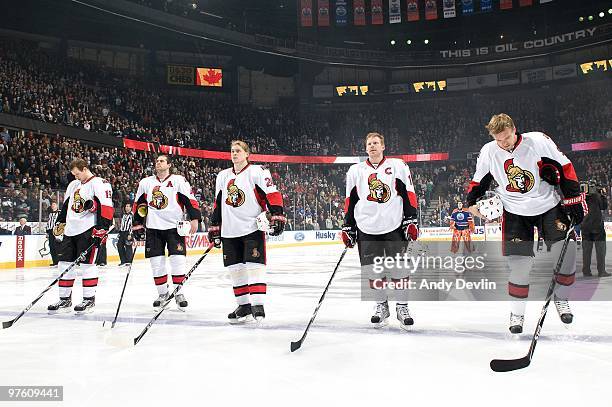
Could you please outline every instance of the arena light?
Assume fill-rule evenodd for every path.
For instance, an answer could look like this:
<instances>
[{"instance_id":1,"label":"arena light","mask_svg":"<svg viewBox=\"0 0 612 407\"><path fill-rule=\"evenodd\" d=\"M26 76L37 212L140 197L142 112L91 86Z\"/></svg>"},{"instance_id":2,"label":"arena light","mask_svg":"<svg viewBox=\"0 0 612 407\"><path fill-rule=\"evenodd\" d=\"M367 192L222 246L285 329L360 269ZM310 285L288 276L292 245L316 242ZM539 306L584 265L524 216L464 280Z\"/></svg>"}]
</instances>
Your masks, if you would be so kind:
<instances>
[{"instance_id":1,"label":"arena light","mask_svg":"<svg viewBox=\"0 0 612 407\"><path fill-rule=\"evenodd\" d=\"M599 17L602 18L606 15L605 14L603 11L599 13Z\"/></svg>"},{"instance_id":2,"label":"arena light","mask_svg":"<svg viewBox=\"0 0 612 407\"><path fill-rule=\"evenodd\" d=\"M425 45L429 44L429 40L427 39L425 39L424 42L424 44L427 44Z\"/></svg>"},{"instance_id":3,"label":"arena light","mask_svg":"<svg viewBox=\"0 0 612 407\"><path fill-rule=\"evenodd\" d=\"M502 33L500 36L500 39L503 39L504 37L504 36Z\"/></svg>"},{"instance_id":4,"label":"arena light","mask_svg":"<svg viewBox=\"0 0 612 407\"><path fill-rule=\"evenodd\" d=\"M395 40L391 40L390 43L391 45L395 45L396 43L396 41Z\"/></svg>"},{"instance_id":5,"label":"arena light","mask_svg":"<svg viewBox=\"0 0 612 407\"><path fill-rule=\"evenodd\" d=\"M611 8L609 9L608 10L608 14L612 15L612 8Z\"/></svg>"},{"instance_id":6,"label":"arena light","mask_svg":"<svg viewBox=\"0 0 612 407\"><path fill-rule=\"evenodd\" d=\"M582 16L579 17L579 22L584 22L585 18Z\"/></svg>"},{"instance_id":7,"label":"arena light","mask_svg":"<svg viewBox=\"0 0 612 407\"><path fill-rule=\"evenodd\" d=\"M411 45L412 43L412 42L409 38L406 42L407 45Z\"/></svg>"},{"instance_id":8,"label":"arena light","mask_svg":"<svg viewBox=\"0 0 612 407\"><path fill-rule=\"evenodd\" d=\"M589 21L593 21L594 18L591 14L588 18Z\"/></svg>"}]
</instances>

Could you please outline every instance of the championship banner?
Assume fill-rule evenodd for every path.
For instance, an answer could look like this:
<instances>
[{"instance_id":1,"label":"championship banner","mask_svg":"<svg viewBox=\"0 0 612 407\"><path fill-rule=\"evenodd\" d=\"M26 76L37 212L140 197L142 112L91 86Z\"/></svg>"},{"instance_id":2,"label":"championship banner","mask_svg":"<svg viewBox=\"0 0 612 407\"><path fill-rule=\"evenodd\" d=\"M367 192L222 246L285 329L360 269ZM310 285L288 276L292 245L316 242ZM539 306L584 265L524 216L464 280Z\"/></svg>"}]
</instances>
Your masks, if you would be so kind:
<instances>
[{"instance_id":1,"label":"championship banner","mask_svg":"<svg viewBox=\"0 0 612 407\"><path fill-rule=\"evenodd\" d=\"M452 18L456 17L456 15L455 0L443 0L443 14L444 18Z\"/></svg>"},{"instance_id":2,"label":"championship banner","mask_svg":"<svg viewBox=\"0 0 612 407\"><path fill-rule=\"evenodd\" d=\"M318 0L317 5L318 3L317 12L317 18L318 26L322 26L327 27L330 25L330 17L329 4L329 0Z\"/></svg>"},{"instance_id":3,"label":"championship banner","mask_svg":"<svg viewBox=\"0 0 612 407\"><path fill-rule=\"evenodd\" d=\"M200 86L209 87L222 87L223 74L222 69L214 68L202 68L198 67L196 70L196 85Z\"/></svg>"},{"instance_id":4,"label":"championship banner","mask_svg":"<svg viewBox=\"0 0 612 407\"><path fill-rule=\"evenodd\" d=\"M462 4L462 11L463 15L465 15L472 14L474 11L474 5L473 0L461 0Z\"/></svg>"},{"instance_id":5,"label":"championship banner","mask_svg":"<svg viewBox=\"0 0 612 407\"><path fill-rule=\"evenodd\" d=\"M401 23L401 7L400 0L389 0L389 23L393 24L397 23Z\"/></svg>"},{"instance_id":6,"label":"championship banner","mask_svg":"<svg viewBox=\"0 0 612 407\"><path fill-rule=\"evenodd\" d=\"M372 0L371 3L371 11L372 25L382 25L384 20L383 13L383 5L382 0Z\"/></svg>"},{"instance_id":7,"label":"championship banner","mask_svg":"<svg viewBox=\"0 0 612 407\"><path fill-rule=\"evenodd\" d=\"M519 3L519 5L520 7L531 6L533 5L533 0L520 0Z\"/></svg>"},{"instance_id":8,"label":"championship banner","mask_svg":"<svg viewBox=\"0 0 612 407\"><path fill-rule=\"evenodd\" d=\"M504 10L511 9L513 8L512 0L500 0L500 9Z\"/></svg>"},{"instance_id":9,"label":"championship banner","mask_svg":"<svg viewBox=\"0 0 612 407\"><path fill-rule=\"evenodd\" d=\"M344 26L347 24L348 20L348 14L347 1L345 0L336 0L335 3L335 22L337 26Z\"/></svg>"},{"instance_id":10,"label":"championship banner","mask_svg":"<svg viewBox=\"0 0 612 407\"><path fill-rule=\"evenodd\" d=\"M302 27L312 27L313 23L312 18L312 0L301 0L301 6L300 11L301 23Z\"/></svg>"},{"instance_id":11,"label":"championship banner","mask_svg":"<svg viewBox=\"0 0 612 407\"><path fill-rule=\"evenodd\" d=\"M194 85L194 67L187 66L167 65L167 83L171 85Z\"/></svg>"},{"instance_id":12,"label":"championship banner","mask_svg":"<svg viewBox=\"0 0 612 407\"><path fill-rule=\"evenodd\" d=\"M24 267L25 259L25 236L17 236L16 239L16 251L15 264L16 268L22 268Z\"/></svg>"},{"instance_id":13,"label":"championship banner","mask_svg":"<svg viewBox=\"0 0 612 407\"><path fill-rule=\"evenodd\" d=\"M416 0L407 0L407 21L411 22L413 21L417 21L420 19L418 5L418 1Z\"/></svg>"},{"instance_id":14,"label":"championship banner","mask_svg":"<svg viewBox=\"0 0 612 407\"><path fill-rule=\"evenodd\" d=\"M426 20L434 20L438 18L437 9L437 1L435 0L426 0L425 5L425 16Z\"/></svg>"},{"instance_id":15,"label":"championship banner","mask_svg":"<svg viewBox=\"0 0 612 407\"><path fill-rule=\"evenodd\" d=\"M481 0L480 3L481 7L481 11L486 12L488 12L492 10L492 0Z\"/></svg>"},{"instance_id":16,"label":"championship banner","mask_svg":"<svg viewBox=\"0 0 612 407\"><path fill-rule=\"evenodd\" d=\"M354 0L353 4L354 16L354 25L357 26L362 26L366 25L365 12L365 0Z\"/></svg>"}]
</instances>

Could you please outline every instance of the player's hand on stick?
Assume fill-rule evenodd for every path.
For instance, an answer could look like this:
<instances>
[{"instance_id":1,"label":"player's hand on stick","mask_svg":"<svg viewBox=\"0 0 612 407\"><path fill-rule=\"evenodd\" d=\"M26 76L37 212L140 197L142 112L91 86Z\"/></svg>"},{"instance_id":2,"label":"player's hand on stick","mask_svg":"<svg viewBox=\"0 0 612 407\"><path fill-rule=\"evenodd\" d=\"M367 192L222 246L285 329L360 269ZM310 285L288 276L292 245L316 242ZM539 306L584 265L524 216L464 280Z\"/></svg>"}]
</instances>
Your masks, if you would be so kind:
<instances>
[{"instance_id":1,"label":"player's hand on stick","mask_svg":"<svg viewBox=\"0 0 612 407\"><path fill-rule=\"evenodd\" d=\"M411 216L403 218L405 219L402 222L402 229L404 237L407 241L416 241L419 233L418 228L418 220L416 216Z\"/></svg>"},{"instance_id":2,"label":"player's hand on stick","mask_svg":"<svg viewBox=\"0 0 612 407\"><path fill-rule=\"evenodd\" d=\"M357 230L355 226L345 224L342 226L341 237L343 242L347 248L352 248L355 246L357 239Z\"/></svg>"},{"instance_id":3,"label":"player's hand on stick","mask_svg":"<svg viewBox=\"0 0 612 407\"><path fill-rule=\"evenodd\" d=\"M102 245L106 242L108 236L108 232L106 229L98 228L94 227L92 230L92 242L96 247L100 247Z\"/></svg>"},{"instance_id":4,"label":"player's hand on stick","mask_svg":"<svg viewBox=\"0 0 612 407\"><path fill-rule=\"evenodd\" d=\"M53 229L53 234L56 240L58 241L62 241L64 236L64 231L66 224L64 223L56 223L56 224Z\"/></svg>"},{"instance_id":5,"label":"player's hand on stick","mask_svg":"<svg viewBox=\"0 0 612 407\"><path fill-rule=\"evenodd\" d=\"M588 208L585 197L585 193L581 193L581 194L575 197L563 199L563 206L567 214L572 221L576 225L580 224L588 213Z\"/></svg>"},{"instance_id":6,"label":"player's hand on stick","mask_svg":"<svg viewBox=\"0 0 612 407\"><path fill-rule=\"evenodd\" d=\"M145 240L145 236L146 230L143 225L134 225L132 229L132 234L133 238L137 241L141 241Z\"/></svg>"},{"instance_id":7,"label":"player's hand on stick","mask_svg":"<svg viewBox=\"0 0 612 407\"><path fill-rule=\"evenodd\" d=\"M286 221L286 217L282 215L273 215L270 219L270 226L271 230L268 234L272 236L277 236L283 233Z\"/></svg>"},{"instance_id":8,"label":"player's hand on stick","mask_svg":"<svg viewBox=\"0 0 612 407\"><path fill-rule=\"evenodd\" d=\"M208 236L209 242L213 243L214 247L217 248L221 248L221 241L220 226L215 226L211 225L208 230Z\"/></svg>"}]
</instances>

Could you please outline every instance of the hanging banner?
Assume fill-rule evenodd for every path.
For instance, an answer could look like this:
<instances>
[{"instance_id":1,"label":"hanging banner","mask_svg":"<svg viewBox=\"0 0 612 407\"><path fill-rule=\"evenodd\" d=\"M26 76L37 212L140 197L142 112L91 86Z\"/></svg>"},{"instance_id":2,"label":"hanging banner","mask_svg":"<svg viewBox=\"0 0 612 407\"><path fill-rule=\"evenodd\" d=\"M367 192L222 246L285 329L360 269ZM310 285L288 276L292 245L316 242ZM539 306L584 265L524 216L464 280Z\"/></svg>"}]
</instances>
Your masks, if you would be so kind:
<instances>
[{"instance_id":1,"label":"hanging banner","mask_svg":"<svg viewBox=\"0 0 612 407\"><path fill-rule=\"evenodd\" d=\"M390 24L401 23L401 9L400 0L389 0L389 20Z\"/></svg>"},{"instance_id":2,"label":"hanging banner","mask_svg":"<svg viewBox=\"0 0 612 407\"><path fill-rule=\"evenodd\" d=\"M532 0L520 0L519 2L519 6L522 7L528 6L532 6L533 2Z\"/></svg>"},{"instance_id":3,"label":"hanging banner","mask_svg":"<svg viewBox=\"0 0 612 407\"><path fill-rule=\"evenodd\" d=\"M354 16L354 25L357 26L362 26L366 25L365 14L365 0L354 0L353 4Z\"/></svg>"},{"instance_id":4,"label":"hanging banner","mask_svg":"<svg viewBox=\"0 0 612 407\"><path fill-rule=\"evenodd\" d=\"M318 0L317 14L317 18L318 26L322 26L326 27L330 25L329 0Z\"/></svg>"},{"instance_id":5,"label":"hanging banner","mask_svg":"<svg viewBox=\"0 0 612 407\"><path fill-rule=\"evenodd\" d=\"M437 1L435 0L426 0L425 5L425 16L426 20L434 20L438 18L437 9Z\"/></svg>"},{"instance_id":6,"label":"hanging banner","mask_svg":"<svg viewBox=\"0 0 612 407\"><path fill-rule=\"evenodd\" d=\"M444 18L452 18L456 17L456 13L455 0L443 0L443 14Z\"/></svg>"},{"instance_id":7,"label":"hanging banner","mask_svg":"<svg viewBox=\"0 0 612 407\"><path fill-rule=\"evenodd\" d=\"M513 8L512 0L500 0L500 9L504 10L511 9Z\"/></svg>"},{"instance_id":8,"label":"hanging banner","mask_svg":"<svg viewBox=\"0 0 612 407\"><path fill-rule=\"evenodd\" d=\"M302 27L312 27L313 22L312 15L312 0L301 0L301 6L300 10L301 22Z\"/></svg>"},{"instance_id":9,"label":"hanging banner","mask_svg":"<svg viewBox=\"0 0 612 407\"><path fill-rule=\"evenodd\" d=\"M553 79L562 79L569 78L577 76L577 67L575 63L571 64L559 65L553 67Z\"/></svg>"},{"instance_id":10,"label":"hanging banner","mask_svg":"<svg viewBox=\"0 0 612 407\"><path fill-rule=\"evenodd\" d=\"M371 5L372 25L382 25L384 20L383 13L383 5L382 0L371 0Z\"/></svg>"},{"instance_id":11,"label":"hanging banner","mask_svg":"<svg viewBox=\"0 0 612 407\"><path fill-rule=\"evenodd\" d=\"M512 72L498 73L498 86L500 86L515 85L520 84L520 73L519 71L516 71Z\"/></svg>"},{"instance_id":12,"label":"hanging banner","mask_svg":"<svg viewBox=\"0 0 612 407\"><path fill-rule=\"evenodd\" d=\"M461 0L462 4L462 11L463 15L468 15L473 13L474 11L474 5L473 0Z\"/></svg>"},{"instance_id":13,"label":"hanging banner","mask_svg":"<svg viewBox=\"0 0 612 407\"><path fill-rule=\"evenodd\" d=\"M482 0L480 1L481 7L481 11L486 12L488 12L492 10L492 0Z\"/></svg>"},{"instance_id":14,"label":"hanging banner","mask_svg":"<svg viewBox=\"0 0 612 407\"><path fill-rule=\"evenodd\" d=\"M335 3L335 17L336 25L339 26L344 26L347 24L348 20L348 14L347 1L345 0L336 0Z\"/></svg>"},{"instance_id":15,"label":"hanging banner","mask_svg":"<svg viewBox=\"0 0 612 407\"><path fill-rule=\"evenodd\" d=\"M554 1L552 0L540 0L540 4L552 2L550 1Z\"/></svg>"},{"instance_id":16,"label":"hanging banner","mask_svg":"<svg viewBox=\"0 0 612 407\"><path fill-rule=\"evenodd\" d=\"M418 21L420 17L419 16L418 1L416 0L407 0L407 21L411 22L412 21Z\"/></svg>"}]
</instances>

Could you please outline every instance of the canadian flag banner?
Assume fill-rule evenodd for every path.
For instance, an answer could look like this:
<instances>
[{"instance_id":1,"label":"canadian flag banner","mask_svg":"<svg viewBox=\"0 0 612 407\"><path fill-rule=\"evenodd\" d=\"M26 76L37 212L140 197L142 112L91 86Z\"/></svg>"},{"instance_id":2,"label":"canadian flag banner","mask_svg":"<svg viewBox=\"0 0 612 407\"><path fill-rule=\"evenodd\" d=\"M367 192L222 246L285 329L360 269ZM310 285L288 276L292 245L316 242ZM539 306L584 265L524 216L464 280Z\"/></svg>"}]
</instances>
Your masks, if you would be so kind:
<instances>
[{"instance_id":1,"label":"canadian flag banner","mask_svg":"<svg viewBox=\"0 0 612 407\"><path fill-rule=\"evenodd\" d=\"M426 20L434 20L438 18L437 9L437 1L435 0L426 0L425 5L425 16Z\"/></svg>"},{"instance_id":2,"label":"canadian flag banner","mask_svg":"<svg viewBox=\"0 0 612 407\"><path fill-rule=\"evenodd\" d=\"M301 4L300 13L301 23L302 27L310 27L313 25L312 10L312 0L301 0Z\"/></svg>"},{"instance_id":3,"label":"canadian flag banner","mask_svg":"<svg viewBox=\"0 0 612 407\"><path fill-rule=\"evenodd\" d=\"M318 26L322 26L326 27L330 25L330 17L329 0L318 0L317 15L317 20Z\"/></svg>"},{"instance_id":4,"label":"canadian flag banner","mask_svg":"<svg viewBox=\"0 0 612 407\"><path fill-rule=\"evenodd\" d=\"M407 19L409 22L414 21L418 21L420 18L419 14L418 1L416 0L407 0Z\"/></svg>"},{"instance_id":5,"label":"canadian flag banner","mask_svg":"<svg viewBox=\"0 0 612 407\"><path fill-rule=\"evenodd\" d=\"M222 69L214 68L196 68L196 85L200 86L209 87L222 87L222 83L223 75Z\"/></svg>"}]
</instances>

